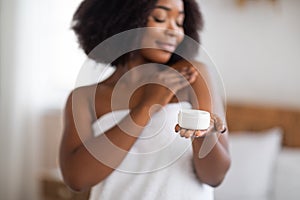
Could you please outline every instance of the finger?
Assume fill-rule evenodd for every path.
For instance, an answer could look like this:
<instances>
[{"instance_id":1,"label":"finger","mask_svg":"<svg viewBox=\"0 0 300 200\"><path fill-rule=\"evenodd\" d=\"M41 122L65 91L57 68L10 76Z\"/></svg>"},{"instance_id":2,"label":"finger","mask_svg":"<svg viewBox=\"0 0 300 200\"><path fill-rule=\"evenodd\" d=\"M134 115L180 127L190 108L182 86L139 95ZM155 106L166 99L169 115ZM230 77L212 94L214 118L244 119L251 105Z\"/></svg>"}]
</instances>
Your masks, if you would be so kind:
<instances>
[{"instance_id":1,"label":"finger","mask_svg":"<svg viewBox=\"0 0 300 200\"><path fill-rule=\"evenodd\" d=\"M175 81L173 80L178 78L178 76L174 75L163 75L165 76L161 76L157 77L157 81L156 79L157 83L165 84L168 83Z\"/></svg>"},{"instance_id":2,"label":"finger","mask_svg":"<svg viewBox=\"0 0 300 200\"><path fill-rule=\"evenodd\" d=\"M186 74L187 75L182 75L178 73L176 74L174 74L166 76L160 76L159 79L163 79L161 81L162 85L163 85L172 90L174 90L176 91L181 89L189 85L190 85L189 79L191 78L190 76ZM191 79L194 81L195 77Z\"/></svg>"},{"instance_id":3,"label":"finger","mask_svg":"<svg viewBox=\"0 0 300 200\"><path fill-rule=\"evenodd\" d=\"M179 78L185 78L186 79L190 77L192 75L190 74L186 71L183 71L179 73L178 72L173 74L173 76L177 76Z\"/></svg>"},{"instance_id":4,"label":"finger","mask_svg":"<svg viewBox=\"0 0 300 200\"><path fill-rule=\"evenodd\" d=\"M196 136L194 137L200 137L204 136L206 131L202 130L196 130L194 135Z\"/></svg>"},{"instance_id":5,"label":"finger","mask_svg":"<svg viewBox=\"0 0 300 200\"><path fill-rule=\"evenodd\" d=\"M174 75L187 74L189 73L187 68L184 68L178 71L175 70L171 68L169 68L165 70L160 73L160 74L164 76L167 75Z\"/></svg>"},{"instance_id":6,"label":"finger","mask_svg":"<svg viewBox=\"0 0 300 200\"><path fill-rule=\"evenodd\" d=\"M188 74L192 75L193 74L198 74L198 73L197 69L193 67L189 67L187 71L188 73Z\"/></svg>"},{"instance_id":7,"label":"finger","mask_svg":"<svg viewBox=\"0 0 300 200\"><path fill-rule=\"evenodd\" d=\"M189 83L194 83L196 80L198 76L197 74L192 74L188 79Z\"/></svg>"},{"instance_id":8,"label":"finger","mask_svg":"<svg viewBox=\"0 0 300 200\"><path fill-rule=\"evenodd\" d=\"M185 67L183 68L177 72L181 73L188 73L189 72L187 67Z\"/></svg>"},{"instance_id":9,"label":"finger","mask_svg":"<svg viewBox=\"0 0 300 200\"><path fill-rule=\"evenodd\" d=\"M177 71L181 73L183 72L188 73L189 69L188 67L184 67L181 69Z\"/></svg>"},{"instance_id":10,"label":"finger","mask_svg":"<svg viewBox=\"0 0 300 200\"><path fill-rule=\"evenodd\" d=\"M174 84L186 81L187 83L190 78L190 76L186 74L182 75L178 74L173 74L171 75L159 76L158 79L158 83L165 84Z\"/></svg>"},{"instance_id":11,"label":"finger","mask_svg":"<svg viewBox=\"0 0 300 200\"><path fill-rule=\"evenodd\" d=\"M228 130L227 129L225 126L224 128L221 132L220 130L220 133L224 133Z\"/></svg>"},{"instance_id":12,"label":"finger","mask_svg":"<svg viewBox=\"0 0 300 200\"><path fill-rule=\"evenodd\" d=\"M174 88L172 87L176 88L181 87L179 88L184 87L190 84L188 80L186 79L188 78L181 77L177 77L169 80L168 81L166 84L167 84L171 87Z\"/></svg>"},{"instance_id":13,"label":"finger","mask_svg":"<svg viewBox=\"0 0 300 200\"><path fill-rule=\"evenodd\" d=\"M188 73L191 74L195 72L196 71L193 67L189 67L187 70Z\"/></svg>"},{"instance_id":14,"label":"finger","mask_svg":"<svg viewBox=\"0 0 300 200\"><path fill-rule=\"evenodd\" d=\"M223 133L227 130L225 125L220 117L215 114L212 114L212 118L213 118L215 124L215 128L217 132Z\"/></svg>"},{"instance_id":15,"label":"finger","mask_svg":"<svg viewBox=\"0 0 300 200\"><path fill-rule=\"evenodd\" d=\"M168 83L171 88L173 87L176 88L181 87L185 87L185 86L190 84L188 80L184 79L172 79L174 80L170 80Z\"/></svg>"},{"instance_id":16,"label":"finger","mask_svg":"<svg viewBox=\"0 0 300 200\"><path fill-rule=\"evenodd\" d=\"M178 75L178 77L182 77L186 78L186 79L192 75L193 74L189 72L187 68L186 68L183 70L179 71L179 74L178 72L174 74Z\"/></svg>"},{"instance_id":17,"label":"finger","mask_svg":"<svg viewBox=\"0 0 300 200\"><path fill-rule=\"evenodd\" d=\"M173 84L172 87L173 89L177 91L182 89L190 85L190 83L188 81L184 80L185 81L178 82Z\"/></svg>"},{"instance_id":18,"label":"finger","mask_svg":"<svg viewBox=\"0 0 300 200\"><path fill-rule=\"evenodd\" d=\"M180 132L179 132L181 137L185 137L185 132L188 130L184 129L181 129Z\"/></svg>"},{"instance_id":19,"label":"finger","mask_svg":"<svg viewBox=\"0 0 300 200\"><path fill-rule=\"evenodd\" d=\"M178 125L180 124L176 124L175 129L176 134L178 131L180 131L181 127Z\"/></svg>"},{"instance_id":20,"label":"finger","mask_svg":"<svg viewBox=\"0 0 300 200\"><path fill-rule=\"evenodd\" d=\"M194 134L194 130L187 130L185 133L185 138L189 138L193 136Z\"/></svg>"}]
</instances>

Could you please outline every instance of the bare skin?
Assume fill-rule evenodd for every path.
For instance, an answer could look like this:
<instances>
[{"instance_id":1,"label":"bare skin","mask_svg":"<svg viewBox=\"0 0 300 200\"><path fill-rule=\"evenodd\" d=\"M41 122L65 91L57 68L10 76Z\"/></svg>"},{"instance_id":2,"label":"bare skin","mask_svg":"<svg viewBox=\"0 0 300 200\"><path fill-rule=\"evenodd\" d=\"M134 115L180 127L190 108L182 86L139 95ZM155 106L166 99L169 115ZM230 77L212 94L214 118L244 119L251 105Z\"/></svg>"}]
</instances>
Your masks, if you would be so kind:
<instances>
[{"instance_id":1,"label":"bare skin","mask_svg":"<svg viewBox=\"0 0 300 200\"><path fill-rule=\"evenodd\" d=\"M126 93L118 93L120 100L117 107L113 107L113 109L121 109L129 107L130 113L118 124L97 137L94 137L91 125L98 118L109 112L112 112L112 94L118 82L124 74L135 67L149 62L166 63L172 53L165 50L149 49L146 51L140 50L126 66L119 66L111 77L100 84L78 88L73 91L68 98L65 108L63 137L61 142L60 151L60 165L64 180L67 185L74 190L79 191L84 191L104 180L118 167L139 136L143 129L149 121L152 114L159 111L159 109L153 109L153 105L161 105L162 108L169 103L178 102L178 98L190 101L194 109L199 109L211 111L211 103L208 90L209 86L205 82L204 78L200 74L205 74L205 67L199 63L189 63L181 61L169 67L178 71L178 73L169 70L157 71L153 75L148 77L152 82L158 83L163 82L168 84L168 88L158 84L147 84L137 89L132 96L128 97ZM204 138L197 138L193 140L193 162L197 176L201 182L214 186L220 185L230 165L230 161L226 134L218 137L217 133L206 134L215 144L208 155L200 159L199 156L199 151L204 142ZM159 7L167 7L171 12L165 10L160 8L154 12L149 18L148 27L165 28L147 33L146 36L150 38L157 38L151 42L165 41L171 37L177 37L173 40L168 40L174 42L174 45L178 45L183 39L183 29L180 25L182 18L182 14L183 6L181 0L158 0ZM140 74L132 74L130 79L121 84L122 91L126 91L132 87L141 79ZM110 159L110 167L103 163L93 156L107 151ZM109 151L105 146L104 142L107 138L115 145L125 151ZM163 22L154 20L158 12L166 12L165 18ZM130 98L129 105L121 101L123 98ZM191 85L196 96L191 95L191 92L187 85ZM181 129L180 133L190 131ZM127 131L125 131L119 127L125 127ZM93 151L93 155L88 150ZM144 40L148 42L152 40Z\"/></svg>"},{"instance_id":2,"label":"bare skin","mask_svg":"<svg viewBox=\"0 0 300 200\"><path fill-rule=\"evenodd\" d=\"M95 98L96 106L95 104L96 117L91 111L94 107L89 103L92 102L94 88L92 86L80 88L73 92L68 99L65 110L65 124L64 135L61 146L60 157L60 161L65 181L73 190L85 190L105 179L122 161L126 155L119 152L110 156L114 165L113 167L109 167L101 163L89 153L87 149L92 149L93 153L107 151L99 146L104 139L104 134L94 138L92 134L91 125L96 119L106 113L111 112L110 99L105 98L111 96L114 83L114 75L112 78L99 85L98 85ZM171 102L176 102L174 95L168 88L155 84L150 84L136 91L130 101L130 115L122 120L120 124L105 132L105 136L115 145L128 152L140 134L142 129L130 123L129 117L137 124L143 127L150 121L149 111L152 105L159 104L163 106ZM194 73L190 75L186 75L190 83L194 82L197 75ZM119 126L131 127L131 131L130 135L124 132ZM182 70L181 75L190 71ZM77 173L82 171L86 173ZM178 91L181 89L179 85ZM127 108L125 104L123 108ZM158 112L158 110L154 111L151 112ZM76 117L75 121L73 115Z\"/></svg>"},{"instance_id":3,"label":"bare skin","mask_svg":"<svg viewBox=\"0 0 300 200\"><path fill-rule=\"evenodd\" d=\"M94 138L92 134L91 125L95 120L104 114L110 112L110 99L104 98L105 97L111 96L115 76L114 76L98 86L96 96L96 117L91 112L92 105L90 103L93 95L89 94L93 91L92 86L81 88L71 94L66 104L64 137L62 141L60 161L65 181L72 189L79 191L86 190L105 179L122 161L127 154L118 152L110 156L115 167L109 167L99 161L91 155L87 149L92 149L95 153L98 151L107 151L99 146L104 135ZM216 186L222 181L229 166L230 161L227 148L227 139L225 135L220 136L212 150L205 158L199 159L198 154L201 146L203 142L203 138L197 138L193 140L194 164L198 177L201 182ZM149 111L152 105L157 104L164 106L169 103L178 101L172 92L163 86L152 84L139 89L133 96L134 96L130 102L130 116L135 123L143 127L147 124L150 118ZM105 132L106 137L117 146L128 152L134 144L143 128L134 127L129 135L121 130L118 125ZM182 74L186 74L185 76L193 87L195 89L201 78L195 70L191 66L186 70L179 71ZM76 94L81 97L72 110L72 95ZM120 124L128 124L125 126L131 126L127 116ZM75 126L73 114L78 117ZM177 91L184 93L184 88L181 88ZM207 107L198 107L198 109L203 109L208 110ZM203 95L200 90L195 90L197 95L198 92ZM79 113L76 115L77 109Z\"/></svg>"},{"instance_id":4,"label":"bare skin","mask_svg":"<svg viewBox=\"0 0 300 200\"><path fill-rule=\"evenodd\" d=\"M211 114L211 124L208 130L200 131L190 130L181 128L178 124L175 127L175 131L178 131L182 137L189 138L193 138L193 158L195 170L198 177L200 181L207 184L215 187L221 184L229 168L230 164L230 156L228 150L228 134L226 134L226 128L224 122L223 123L217 115ZM180 68L187 65L197 71L198 73L197 79L192 84L193 92L194 90L196 96L190 95L190 100L192 104L193 109L205 110L212 113L212 104L209 93L209 82L206 78L210 78L204 65L198 62L188 63L183 61L175 64L175 68ZM205 141L204 147L210 151L202 156L199 152ZM201 157L199 159L199 154ZM197 137L193 137L193 135Z\"/></svg>"}]
</instances>

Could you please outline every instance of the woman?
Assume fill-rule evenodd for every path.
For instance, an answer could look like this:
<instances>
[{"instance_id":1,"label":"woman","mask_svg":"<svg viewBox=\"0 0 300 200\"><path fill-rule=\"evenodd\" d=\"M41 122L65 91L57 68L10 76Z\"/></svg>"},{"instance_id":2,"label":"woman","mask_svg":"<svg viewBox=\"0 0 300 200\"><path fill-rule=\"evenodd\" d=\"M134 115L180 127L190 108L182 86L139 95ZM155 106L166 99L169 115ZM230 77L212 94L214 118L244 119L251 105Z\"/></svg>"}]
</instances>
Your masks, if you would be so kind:
<instances>
[{"instance_id":1,"label":"woman","mask_svg":"<svg viewBox=\"0 0 300 200\"><path fill-rule=\"evenodd\" d=\"M115 35L124 31L136 28L146 27L141 37L131 37L125 45L137 43L142 47L120 56L111 63L117 70L107 79L96 85L81 87L74 90L68 98L65 109L64 131L60 151L60 164L65 183L74 190L83 191L92 188L91 199L213 199L212 188L218 186L224 178L230 164L227 137L223 124L217 116L212 114L212 121L209 130L199 131L185 129L176 125L177 113L182 107L205 110L212 112L212 101L210 95L210 87L205 77L206 67L200 63L190 62L183 58L189 57L196 52L196 47L185 41L189 37L199 42L198 30L202 29L202 19L196 3L192 0L85 0L80 6L74 16L74 29L78 37L81 46L89 57L99 62L110 62L104 54L98 55L92 51L98 44ZM199 152L205 142L213 145L204 156L199 157ZM105 49L110 55L119 50L114 47ZM179 132L180 138L169 127Z\"/></svg>"}]
</instances>

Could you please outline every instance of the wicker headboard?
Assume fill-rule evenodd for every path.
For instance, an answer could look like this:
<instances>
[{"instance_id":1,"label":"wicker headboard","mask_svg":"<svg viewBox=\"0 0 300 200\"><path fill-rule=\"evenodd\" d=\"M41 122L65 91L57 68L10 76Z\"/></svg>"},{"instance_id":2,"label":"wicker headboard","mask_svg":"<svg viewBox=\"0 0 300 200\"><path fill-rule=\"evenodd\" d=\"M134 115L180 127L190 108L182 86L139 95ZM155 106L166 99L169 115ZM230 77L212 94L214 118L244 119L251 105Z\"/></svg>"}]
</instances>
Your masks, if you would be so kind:
<instances>
[{"instance_id":1,"label":"wicker headboard","mask_svg":"<svg viewBox=\"0 0 300 200\"><path fill-rule=\"evenodd\" d=\"M283 146L294 147L300 147L300 109L296 110L280 108L272 107L267 107L247 105L242 105L230 103L227 106L227 119L228 127L230 132L246 130L251 131L257 131L266 129L271 128L276 126L282 128L284 132L283 141Z\"/></svg>"}]
</instances>

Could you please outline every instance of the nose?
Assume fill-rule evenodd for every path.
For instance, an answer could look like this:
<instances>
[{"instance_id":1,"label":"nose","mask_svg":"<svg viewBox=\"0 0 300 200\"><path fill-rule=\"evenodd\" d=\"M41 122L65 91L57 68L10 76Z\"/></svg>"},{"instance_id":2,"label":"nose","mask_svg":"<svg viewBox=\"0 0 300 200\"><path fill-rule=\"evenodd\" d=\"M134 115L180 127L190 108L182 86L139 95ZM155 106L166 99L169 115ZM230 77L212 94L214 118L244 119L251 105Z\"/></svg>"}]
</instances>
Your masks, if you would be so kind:
<instances>
[{"instance_id":1,"label":"nose","mask_svg":"<svg viewBox=\"0 0 300 200\"><path fill-rule=\"evenodd\" d=\"M175 21L176 20L169 20L168 26L166 28L165 32L168 36L175 37L179 34L179 30L180 30L178 26Z\"/></svg>"},{"instance_id":2,"label":"nose","mask_svg":"<svg viewBox=\"0 0 300 200\"><path fill-rule=\"evenodd\" d=\"M180 33L182 31L180 27L177 24L175 19L172 19L168 20L168 23L166 27L165 34L172 37L177 37Z\"/></svg>"}]
</instances>

